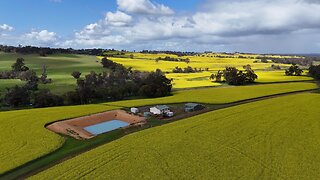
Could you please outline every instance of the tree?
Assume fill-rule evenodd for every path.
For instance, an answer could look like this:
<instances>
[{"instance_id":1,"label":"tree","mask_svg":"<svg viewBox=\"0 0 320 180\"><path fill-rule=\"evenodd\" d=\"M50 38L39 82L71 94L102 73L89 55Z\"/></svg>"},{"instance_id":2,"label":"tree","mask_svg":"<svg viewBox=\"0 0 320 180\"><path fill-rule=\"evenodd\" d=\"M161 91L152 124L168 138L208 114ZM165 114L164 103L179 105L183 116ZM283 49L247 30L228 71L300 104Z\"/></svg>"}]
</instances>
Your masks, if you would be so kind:
<instances>
[{"instance_id":1,"label":"tree","mask_svg":"<svg viewBox=\"0 0 320 180\"><path fill-rule=\"evenodd\" d=\"M4 96L4 102L8 105L12 107L16 107L30 105L31 95L30 91L23 86L15 86L12 88L8 88Z\"/></svg>"},{"instance_id":2,"label":"tree","mask_svg":"<svg viewBox=\"0 0 320 180\"><path fill-rule=\"evenodd\" d=\"M298 67L300 66L296 65L292 65L292 66L288 68L290 69L285 70L285 75L288 76L301 76L303 72L303 70Z\"/></svg>"},{"instance_id":3,"label":"tree","mask_svg":"<svg viewBox=\"0 0 320 180\"><path fill-rule=\"evenodd\" d=\"M76 79L79 79L80 78L82 73L78 71L74 71L71 75Z\"/></svg>"},{"instance_id":4,"label":"tree","mask_svg":"<svg viewBox=\"0 0 320 180\"><path fill-rule=\"evenodd\" d=\"M52 80L47 78L47 67L44 63L42 66L42 73L40 78L39 79L41 83L46 84L53 82L52 81Z\"/></svg>"},{"instance_id":5,"label":"tree","mask_svg":"<svg viewBox=\"0 0 320 180\"><path fill-rule=\"evenodd\" d=\"M48 107L59 106L63 105L63 98L57 95L53 94L48 90L42 90L36 93L35 92L34 99L34 107Z\"/></svg>"},{"instance_id":6,"label":"tree","mask_svg":"<svg viewBox=\"0 0 320 180\"><path fill-rule=\"evenodd\" d=\"M26 61L22 58L17 58L16 62L11 66L13 71L16 72L26 71L30 69L26 66L25 65L24 61Z\"/></svg>"},{"instance_id":7,"label":"tree","mask_svg":"<svg viewBox=\"0 0 320 180\"><path fill-rule=\"evenodd\" d=\"M69 105L75 105L82 104L80 95L79 95L78 91L69 91L71 92L66 92L68 93L64 94L65 103Z\"/></svg>"},{"instance_id":8,"label":"tree","mask_svg":"<svg viewBox=\"0 0 320 180\"><path fill-rule=\"evenodd\" d=\"M39 79L37 75L36 76L36 72L32 70L27 70L29 71L24 71L20 73L19 78L24 81L28 81L27 82L24 87L28 90L33 91L39 90L38 89L38 83Z\"/></svg>"},{"instance_id":9,"label":"tree","mask_svg":"<svg viewBox=\"0 0 320 180\"><path fill-rule=\"evenodd\" d=\"M172 88L172 84L170 79L166 78L166 77L162 72L161 70L157 69L156 72L151 72L143 82L141 88L139 89L139 93L141 96L152 97L158 97L165 96L169 94L170 94Z\"/></svg>"},{"instance_id":10,"label":"tree","mask_svg":"<svg viewBox=\"0 0 320 180\"><path fill-rule=\"evenodd\" d=\"M276 65L272 64L271 67L272 69L279 70L281 69L280 65Z\"/></svg>"},{"instance_id":11,"label":"tree","mask_svg":"<svg viewBox=\"0 0 320 180\"><path fill-rule=\"evenodd\" d=\"M309 68L309 73L308 74L313 77L317 79L320 79L320 65L314 66L316 65L311 65Z\"/></svg>"},{"instance_id":12,"label":"tree","mask_svg":"<svg viewBox=\"0 0 320 180\"><path fill-rule=\"evenodd\" d=\"M214 81L215 80L217 82L222 82L223 72L219 70L217 73L218 74L212 74L210 77L210 79Z\"/></svg>"},{"instance_id":13,"label":"tree","mask_svg":"<svg viewBox=\"0 0 320 180\"><path fill-rule=\"evenodd\" d=\"M244 71L238 69L234 67L227 67L223 72L223 76L226 82L231 85L241 85L253 83L258 77L253 70L252 70L250 65L246 65L248 66L244 66Z\"/></svg>"},{"instance_id":14,"label":"tree","mask_svg":"<svg viewBox=\"0 0 320 180\"><path fill-rule=\"evenodd\" d=\"M108 68L112 65L112 61L111 61L105 57L103 59L102 57L101 64L102 64L104 68Z\"/></svg>"},{"instance_id":15,"label":"tree","mask_svg":"<svg viewBox=\"0 0 320 180\"><path fill-rule=\"evenodd\" d=\"M38 77L36 74L36 72L32 70L28 70L26 71L20 72L19 76L17 77L23 81L38 81L39 78Z\"/></svg>"}]
</instances>

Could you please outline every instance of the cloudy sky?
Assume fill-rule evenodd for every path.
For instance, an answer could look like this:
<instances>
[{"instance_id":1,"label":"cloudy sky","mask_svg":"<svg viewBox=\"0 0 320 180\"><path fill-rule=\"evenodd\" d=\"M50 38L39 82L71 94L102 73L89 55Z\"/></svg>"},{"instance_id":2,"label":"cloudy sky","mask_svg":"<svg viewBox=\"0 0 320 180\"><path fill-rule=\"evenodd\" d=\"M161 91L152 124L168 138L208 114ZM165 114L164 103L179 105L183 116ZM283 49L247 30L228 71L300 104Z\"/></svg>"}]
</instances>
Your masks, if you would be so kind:
<instances>
[{"instance_id":1,"label":"cloudy sky","mask_svg":"<svg viewBox=\"0 0 320 180\"><path fill-rule=\"evenodd\" d=\"M89 48L95 47L134 50L150 49L155 50L202 51L212 51L274 53L320 53L320 0L204 0L75 0L0 0L0 44L17 45L28 45L58 47Z\"/></svg>"}]
</instances>

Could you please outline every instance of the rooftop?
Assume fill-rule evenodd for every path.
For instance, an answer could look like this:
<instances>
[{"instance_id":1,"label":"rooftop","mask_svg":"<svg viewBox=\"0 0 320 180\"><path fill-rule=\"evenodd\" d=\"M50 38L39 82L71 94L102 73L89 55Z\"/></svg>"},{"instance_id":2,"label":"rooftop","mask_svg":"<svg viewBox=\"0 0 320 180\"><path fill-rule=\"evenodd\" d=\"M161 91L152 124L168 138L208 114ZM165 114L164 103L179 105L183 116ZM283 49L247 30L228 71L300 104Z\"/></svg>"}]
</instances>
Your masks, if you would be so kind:
<instances>
[{"instance_id":1,"label":"rooftop","mask_svg":"<svg viewBox=\"0 0 320 180\"><path fill-rule=\"evenodd\" d=\"M186 103L185 106L188 107L196 107L197 106L201 104L193 103Z\"/></svg>"},{"instance_id":2,"label":"rooftop","mask_svg":"<svg viewBox=\"0 0 320 180\"><path fill-rule=\"evenodd\" d=\"M158 108L156 109L163 110L168 109L170 108L166 105L158 105L154 107Z\"/></svg>"}]
</instances>

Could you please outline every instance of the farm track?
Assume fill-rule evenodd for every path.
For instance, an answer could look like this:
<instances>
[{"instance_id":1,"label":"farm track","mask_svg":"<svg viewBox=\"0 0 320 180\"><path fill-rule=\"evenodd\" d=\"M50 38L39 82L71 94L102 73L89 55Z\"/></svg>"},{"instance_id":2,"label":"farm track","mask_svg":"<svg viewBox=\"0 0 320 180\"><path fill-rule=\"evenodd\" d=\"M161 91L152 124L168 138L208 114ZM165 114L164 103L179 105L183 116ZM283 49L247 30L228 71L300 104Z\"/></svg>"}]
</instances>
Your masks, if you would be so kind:
<instances>
[{"instance_id":1,"label":"farm track","mask_svg":"<svg viewBox=\"0 0 320 180\"><path fill-rule=\"evenodd\" d=\"M23 165L9 171L0 175L0 180L17 179L24 179L36 174L47 169L74 157L83 153L91 150L103 144L111 142L124 136L125 135L121 135L114 138L109 139L80 148L76 148L68 153L60 157L56 158L52 158L58 151L62 149L66 144L51 153L31 161ZM320 82L317 81L318 88L311 90L306 90L291 92L265 96L245 100L241 100L236 102L221 104L207 104L211 107L199 112L194 113L187 115L180 115L168 120L173 122L182 119L213 111L240 105L258 101L285 96L309 92L319 92L320 88ZM44 165L43 162L48 162ZM109 104L104 104L107 106ZM124 107L119 107L122 108Z\"/></svg>"}]
</instances>

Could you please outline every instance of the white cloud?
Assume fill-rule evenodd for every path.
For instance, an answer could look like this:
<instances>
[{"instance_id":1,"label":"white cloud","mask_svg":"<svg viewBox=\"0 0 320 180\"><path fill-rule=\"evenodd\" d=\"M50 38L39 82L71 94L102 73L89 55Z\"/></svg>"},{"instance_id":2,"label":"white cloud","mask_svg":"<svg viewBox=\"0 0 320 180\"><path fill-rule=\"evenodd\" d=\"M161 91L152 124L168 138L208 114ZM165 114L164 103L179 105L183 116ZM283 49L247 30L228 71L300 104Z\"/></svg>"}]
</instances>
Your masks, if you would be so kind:
<instances>
[{"instance_id":1,"label":"white cloud","mask_svg":"<svg viewBox=\"0 0 320 180\"><path fill-rule=\"evenodd\" d=\"M80 48L89 48L94 47L128 49L135 49L139 50L143 49L200 51L205 50L228 51L271 52L304 52L320 51L319 43L320 35L320 11L320 1L312 0L262 0L258 1L248 0L235 0L221 1L207 0L205 4L195 11L187 14L174 13L172 9L162 4L155 3L155 1L147 0L117 0L118 6L116 12L107 12L104 17L97 21L87 25L78 31L74 33L74 37L64 40L55 33L47 30L37 31L35 30L22 36L16 36L16 42L23 44L57 46ZM11 26L4 24L0 26L0 32L9 31L14 30ZM14 38L2 36L1 40L12 43Z\"/></svg>"},{"instance_id":2,"label":"white cloud","mask_svg":"<svg viewBox=\"0 0 320 180\"><path fill-rule=\"evenodd\" d=\"M8 31L12 31L14 28L13 27L6 24L2 24L2 26L0 23L0 32Z\"/></svg>"},{"instance_id":3,"label":"white cloud","mask_svg":"<svg viewBox=\"0 0 320 180\"><path fill-rule=\"evenodd\" d=\"M23 37L27 38L25 39L36 41L41 43L42 42L46 43L51 42L53 42L57 40L57 36L55 32L50 32L47 30L43 30L39 31L33 31L29 33L26 33Z\"/></svg>"},{"instance_id":4,"label":"white cloud","mask_svg":"<svg viewBox=\"0 0 320 180\"><path fill-rule=\"evenodd\" d=\"M118 8L123 11L130 13L142 14L161 15L169 15L174 14L174 11L170 8L169 7L162 4L155 3L150 1L151 0L117 0Z\"/></svg>"},{"instance_id":5,"label":"white cloud","mask_svg":"<svg viewBox=\"0 0 320 180\"><path fill-rule=\"evenodd\" d=\"M105 21L106 19L107 24L109 24L113 26L124 26L131 22L132 21L132 17L131 16L120 11L118 11L114 13L110 12L109 11L106 15Z\"/></svg>"}]
</instances>

